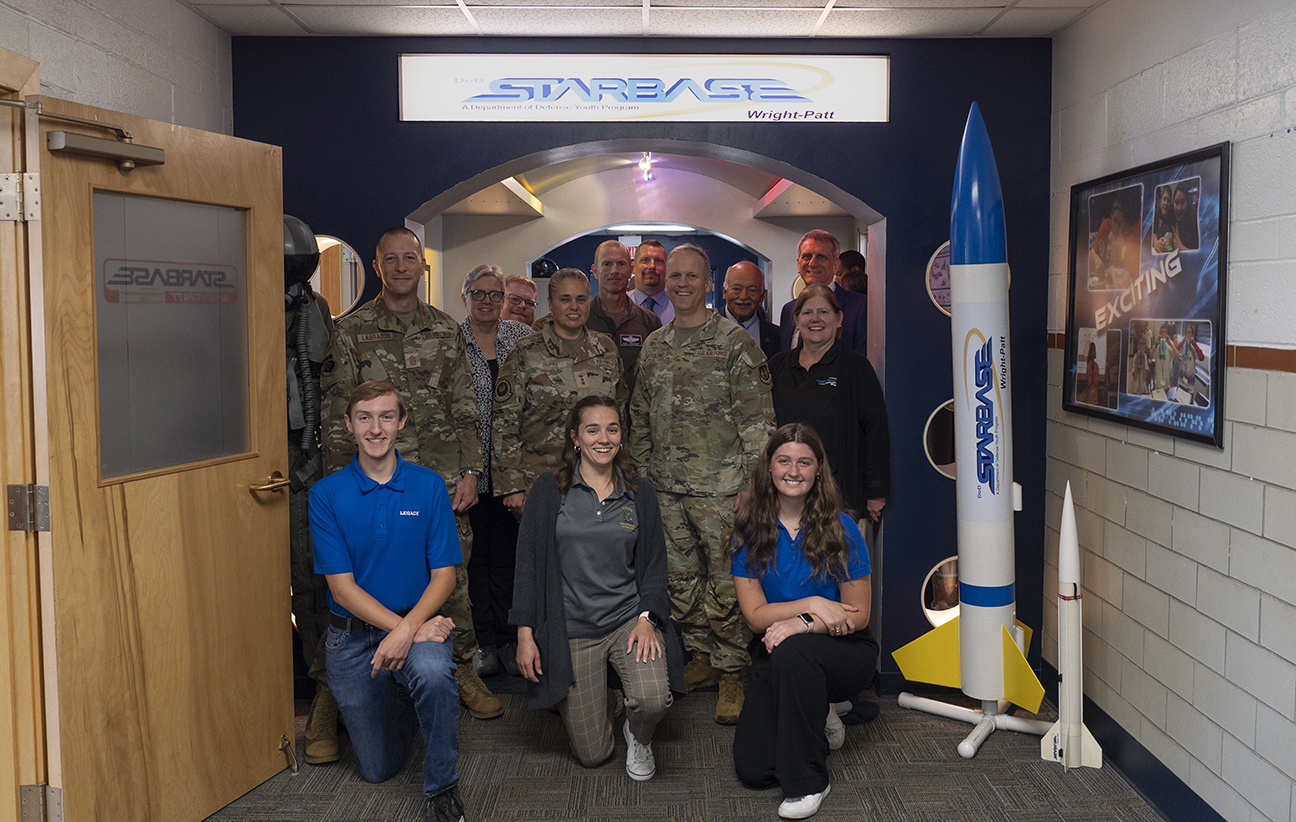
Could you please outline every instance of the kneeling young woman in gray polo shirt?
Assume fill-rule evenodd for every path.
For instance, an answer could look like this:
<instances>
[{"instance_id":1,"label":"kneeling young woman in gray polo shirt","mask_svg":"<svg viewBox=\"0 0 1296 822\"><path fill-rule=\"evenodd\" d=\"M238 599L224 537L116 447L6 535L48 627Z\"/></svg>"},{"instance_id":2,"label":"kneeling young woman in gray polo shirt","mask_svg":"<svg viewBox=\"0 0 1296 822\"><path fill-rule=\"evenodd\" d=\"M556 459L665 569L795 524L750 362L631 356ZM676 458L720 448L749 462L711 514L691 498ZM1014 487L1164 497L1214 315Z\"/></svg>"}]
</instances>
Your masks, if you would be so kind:
<instances>
[{"instance_id":1,"label":"kneeling young woman in gray polo shirt","mask_svg":"<svg viewBox=\"0 0 1296 822\"><path fill-rule=\"evenodd\" d=\"M518 627L517 663L528 684L529 707L542 709L558 704L573 752L584 767L596 767L612 756L615 740L608 694L607 667L610 662L622 681L626 718L620 730L628 745L626 766L629 777L644 782L656 773L651 745L653 732L676 693L685 693L682 652L669 618L665 545L657 498L651 482L637 476L622 446L622 425L618 406L612 398L593 396L578 400L567 418L561 469L539 476L528 493L519 533L513 607L508 620Z\"/></svg>"}]
</instances>

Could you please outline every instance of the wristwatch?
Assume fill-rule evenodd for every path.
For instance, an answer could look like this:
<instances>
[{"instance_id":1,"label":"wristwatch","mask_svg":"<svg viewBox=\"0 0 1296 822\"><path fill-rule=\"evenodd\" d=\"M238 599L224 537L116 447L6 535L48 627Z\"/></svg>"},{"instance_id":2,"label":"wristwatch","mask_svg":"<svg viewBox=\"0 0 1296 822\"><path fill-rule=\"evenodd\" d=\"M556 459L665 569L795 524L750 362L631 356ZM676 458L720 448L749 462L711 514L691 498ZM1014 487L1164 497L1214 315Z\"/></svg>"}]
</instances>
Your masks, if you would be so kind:
<instances>
[{"instance_id":1,"label":"wristwatch","mask_svg":"<svg viewBox=\"0 0 1296 822\"><path fill-rule=\"evenodd\" d=\"M799 619L805 624L807 633L813 631L814 625L814 616L807 612L798 615Z\"/></svg>"},{"instance_id":2,"label":"wristwatch","mask_svg":"<svg viewBox=\"0 0 1296 822\"><path fill-rule=\"evenodd\" d=\"M638 618L647 620L650 624L656 627L658 623L654 619L649 611L645 610L640 614Z\"/></svg>"}]
</instances>

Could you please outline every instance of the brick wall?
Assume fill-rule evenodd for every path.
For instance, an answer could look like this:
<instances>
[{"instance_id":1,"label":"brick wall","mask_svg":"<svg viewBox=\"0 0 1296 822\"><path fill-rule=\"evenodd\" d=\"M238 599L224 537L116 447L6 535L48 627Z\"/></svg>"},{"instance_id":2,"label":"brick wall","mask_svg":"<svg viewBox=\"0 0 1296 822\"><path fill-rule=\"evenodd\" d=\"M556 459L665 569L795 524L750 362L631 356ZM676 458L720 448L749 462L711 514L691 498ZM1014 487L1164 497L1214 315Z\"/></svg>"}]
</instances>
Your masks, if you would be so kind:
<instances>
[{"instance_id":1,"label":"brick wall","mask_svg":"<svg viewBox=\"0 0 1296 822\"><path fill-rule=\"evenodd\" d=\"M1050 351L1046 604L1056 597L1057 526L1065 482L1070 481L1076 505L1085 585L1084 640L1086 694L1226 819L1296 821L1296 445L1296 374L1289 369L1226 368L1224 450L1061 411L1062 350ZM1296 10L1288 1L1111 0L1055 38L1049 332L1065 331L1069 188L1078 182L1225 140L1233 141L1233 193L1228 270L1227 342L1286 363L1296 345L1296 179ZM1044 657L1056 664L1056 610L1046 606Z\"/></svg>"},{"instance_id":2,"label":"brick wall","mask_svg":"<svg viewBox=\"0 0 1296 822\"><path fill-rule=\"evenodd\" d=\"M0 46L40 62L41 93L171 123L227 134L233 130L230 36L175 0L0 0Z\"/></svg>"}]
</instances>

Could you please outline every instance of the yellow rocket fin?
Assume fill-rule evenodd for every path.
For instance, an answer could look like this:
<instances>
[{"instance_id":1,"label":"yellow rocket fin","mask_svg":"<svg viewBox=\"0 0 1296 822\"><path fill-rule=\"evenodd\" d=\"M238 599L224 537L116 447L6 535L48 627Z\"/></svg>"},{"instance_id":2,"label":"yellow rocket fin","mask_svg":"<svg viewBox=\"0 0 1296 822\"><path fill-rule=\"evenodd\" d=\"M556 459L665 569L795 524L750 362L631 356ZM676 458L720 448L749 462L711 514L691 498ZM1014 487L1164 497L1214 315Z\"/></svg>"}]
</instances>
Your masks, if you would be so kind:
<instances>
[{"instance_id":1,"label":"yellow rocket fin","mask_svg":"<svg viewBox=\"0 0 1296 822\"><path fill-rule=\"evenodd\" d=\"M956 617L893 652L893 656L905 678L914 682L921 682L956 688L960 687L960 674L958 646L958 618Z\"/></svg>"},{"instance_id":2,"label":"yellow rocket fin","mask_svg":"<svg viewBox=\"0 0 1296 822\"><path fill-rule=\"evenodd\" d=\"M1033 713L1038 712L1044 695L1044 689L1005 625L1002 630L1004 670L1004 698L1017 705Z\"/></svg>"}]
</instances>

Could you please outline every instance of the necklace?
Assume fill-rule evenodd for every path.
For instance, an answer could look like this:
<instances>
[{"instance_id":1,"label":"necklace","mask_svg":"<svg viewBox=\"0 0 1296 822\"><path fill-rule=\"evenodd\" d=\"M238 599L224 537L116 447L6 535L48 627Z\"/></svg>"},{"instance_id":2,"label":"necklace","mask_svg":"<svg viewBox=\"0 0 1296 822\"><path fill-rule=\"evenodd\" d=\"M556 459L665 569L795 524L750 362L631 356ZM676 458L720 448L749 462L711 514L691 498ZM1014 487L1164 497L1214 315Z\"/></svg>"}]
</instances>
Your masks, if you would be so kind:
<instances>
[{"instance_id":1,"label":"necklace","mask_svg":"<svg viewBox=\"0 0 1296 822\"><path fill-rule=\"evenodd\" d=\"M780 517L780 522L784 525L794 539L796 538L800 530L800 520L798 519L795 524L791 523Z\"/></svg>"}]
</instances>

